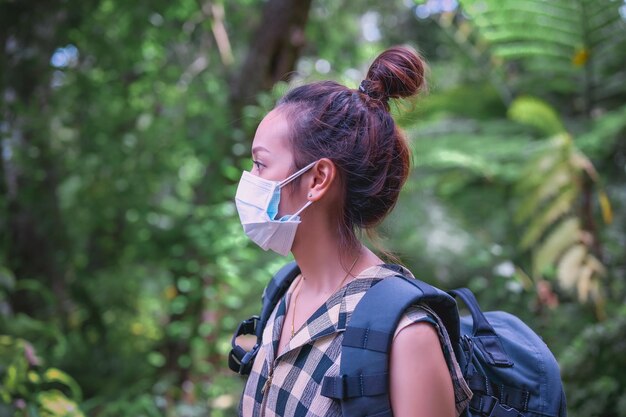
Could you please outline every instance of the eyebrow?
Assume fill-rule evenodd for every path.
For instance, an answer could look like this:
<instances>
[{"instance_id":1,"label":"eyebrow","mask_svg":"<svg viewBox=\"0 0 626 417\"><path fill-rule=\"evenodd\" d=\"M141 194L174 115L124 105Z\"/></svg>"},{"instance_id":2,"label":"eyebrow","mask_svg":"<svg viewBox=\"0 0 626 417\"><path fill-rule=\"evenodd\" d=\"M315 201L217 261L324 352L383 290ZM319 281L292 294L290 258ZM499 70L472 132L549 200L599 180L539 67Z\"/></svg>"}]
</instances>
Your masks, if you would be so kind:
<instances>
[{"instance_id":1,"label":"eyebrow","mask_svg":"<svg viewBox=\"0 0 626 417\"><path fill-rule=\"evenodd\" d=\"M252 147L252 152L253 156L254 154L259 152L262 151L269 153L271 152L266 148L262 146L257 146L253 148Z\"/></svg>"}]
</instances>

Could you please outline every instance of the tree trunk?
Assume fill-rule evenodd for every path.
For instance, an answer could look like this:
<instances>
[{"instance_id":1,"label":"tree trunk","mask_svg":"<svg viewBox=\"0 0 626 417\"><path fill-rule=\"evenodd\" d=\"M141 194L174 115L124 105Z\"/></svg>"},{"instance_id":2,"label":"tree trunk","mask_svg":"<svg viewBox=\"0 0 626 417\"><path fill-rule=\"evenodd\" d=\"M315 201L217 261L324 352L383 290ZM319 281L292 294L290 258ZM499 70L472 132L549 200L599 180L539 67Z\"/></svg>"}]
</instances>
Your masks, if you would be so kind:
<instances>
[{"instance_id":1,"label":"tree trunk","mask_svg":"<svg viewBox=\"0 0 626 417\"><path fill-rule=\"evenodd\" d=\"M258 93L268 90L278 81L285 78L294 68L304 42L304 31L310 7L311 0L269 0L265 5L262 19L250 43L250 48L239 73L231 83L231 116L234 124L238 126L243 106L254 103ZM207 192L206 184L228 180L222 177L219 164L210 162L205 168L202 179L194 191L194 204L199 206L212 204L223 199L222 195ZM176 372L177 383L183 383L189 376L189 371L178 366L178 360L181 356L190 354L189 342L171 339L166 341L162 349L166 358L165 371ZM183 314L171 314L170 323L193 317L195 332L200 324L206 319L207 314L203 302L193 302ZM211 155L218 161L224 158L235 157L231 152L233 142L226 140L217 141ZM185 250L187 259L197 259L200 264L207 262L192 245ZM173 270L172 274L174 278L173 286L177 287L178 280L188 275L187 270L177 271ZM186 230L189 223L198 220L191 217L186 219L175 229ZM213 340L214 335L208 335L207 340ZM209 277L204 277L205 281L213 282Z\"/></svg>"},{"instance_id":2,"label":"tree trunk","mask_svg":"<svg viewBox=\"0 0 626 417\"><path fill-rule=\"evenodd\" d=\"M305 43L305 29L312 0L269 0L264 7L262 20L253 37L249 51L239 73L232 84L231 93L231 102L235 116L240 116L244 106L254 102L258 93L270 89L278 81L288 79L290 74L294 69L296 62Z\"/></svg>"},{"instance_id":3,"label":"tree trunk","mask_svg":"<svg viewBox=\"0 0 626 417\"><path fill-rule=\"evenodd\" d=\"M50 80L52 72L49 59L57 46L56 38L67 17L57 1L34 5L27 2L3 2L0 6L0 66L0 91L2 127L2 158L3 194L6 204L6 213L2 216L7 238L7 267L14 272L16 279L36 279L52 290L61 309L69 302L66 286L64 264L67 257L67 241L56 194L59 178L54 151L50 145L48 114L48 103L51 93ZM12 301L15 310L33 314L41 309L42 303L31 294L17 294Z\"/></svg>"}]
</instances>

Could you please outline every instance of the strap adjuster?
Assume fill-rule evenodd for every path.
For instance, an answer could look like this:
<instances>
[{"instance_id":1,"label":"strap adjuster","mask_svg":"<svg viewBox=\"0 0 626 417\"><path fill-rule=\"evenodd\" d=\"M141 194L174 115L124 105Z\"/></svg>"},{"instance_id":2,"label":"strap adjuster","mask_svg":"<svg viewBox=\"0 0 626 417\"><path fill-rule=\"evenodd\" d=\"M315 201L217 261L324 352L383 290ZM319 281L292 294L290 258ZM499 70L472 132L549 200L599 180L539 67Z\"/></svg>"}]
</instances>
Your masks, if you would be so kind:
<instances>
[{"instance_id":1,"label":"strap adjuster","mask_svg":"<svg viewBox=\"0 0 626 417\"><path fill-rule=\"evenodd\" d=\"M259 322L259 316L252 316L252 317L241 322L238 327L231 340L231 344L232 348L229 354L229 358L228 363L231 370L241 375L247 375L251 372L252 365L260 347L260 338L257 334L257 342L250 351L248 351L236 343L237 336L245 335L256 334L257 326Z\"/></svg>"},{"instance_id":2,"label":"strap adjuster","mask_svg":"<svg viewBox=\"0 0 626 417\"><path fill-rule=\"evenodd\" d=\"M330 398L341 400L358 397L369 396L376 396L388 393L388 373L382 373L380 374L371 374L367 375L361 374L351 376L344 374L335 377L325 376L322 381L321 395Z\"/></svg>"},{"instance_id":3,"label":"strap adjuster","mask_svg":"<svg viewBox=\"0 0 626 417\"><path fill-rule=\"evenodd\" d=\"M234 334L232 342L231 340L231 346L233 343L235 338L241 335L257 334L256 333L257 326L260 320L259 316L254 315L248 319L242 321L239 325L235 333Z\"/></svg>"},{"instance_id":4,"label":"strap adjuster","mask_svg":"<svg viewBox=\"0 0 626 417\"><path fill-rule=\"evenodd\" d=\"M470 402L470 408L478 414L478 415L488 417L524 417L517 409L507 407L500 403L498 399L495 397L487 395L475 395Z\"/></svg>"},{"instance_id":5,"label":"strap adjuster","mask_svg":"<svg viewBox=\"0 0 626 417\"><path fill-rule=\"evenodd\" d=\"M478 415L488 417L492 417L492 413L498 404L499 402L497 398L489 395L485 395L475 394L472 398L470 404L470 408L478 414Z\"/></svg>"}]
</instances>

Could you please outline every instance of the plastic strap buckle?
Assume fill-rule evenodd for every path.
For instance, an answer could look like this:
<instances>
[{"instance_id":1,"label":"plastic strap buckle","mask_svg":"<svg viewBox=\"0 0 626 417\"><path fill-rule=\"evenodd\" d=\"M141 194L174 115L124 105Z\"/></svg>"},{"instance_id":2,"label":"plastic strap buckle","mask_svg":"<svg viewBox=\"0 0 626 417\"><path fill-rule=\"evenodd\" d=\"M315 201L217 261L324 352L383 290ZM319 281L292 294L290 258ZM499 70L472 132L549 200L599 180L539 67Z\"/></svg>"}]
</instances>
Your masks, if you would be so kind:
<instances>
[{"instance_id":1,"label":"plastic strap buckle","mask_svg":"<svg viewBox=\"0 0 626 417\"><path fill-rule=\"evenodd\" d=\"M241 335L256 334L256 330L259 320L260 322L259 316L255 315L241 322L238 327L236 331L233 340L234 343L234 338Z\"/></svg>"},{"instance_id":2,"label":"plastic strap buckle","mask_svg":"<svg viewBox=\"0 0 626 417\"><path fill-rule=\"evenodd\" d=\"M231 370L242 375L246 375L250 373L252 365L260 347L260 341L257 337L257 342L250 351L247 351L236 343L237 336L255 334L259 320L259 316L252 316L252 317L241 322L238 327L231 340L231 344L232 348L229 357L228 365Z\"/></svg>"},{"instance_id":3,"label":"plastic strap buckle","mask_svg":"<svg viewBox=\"0 0 626 417\"><path fill-rule=\"evenodd\" d=\"M507 407L501 404L497 398L489 395L474 395L470 404L470 408L481 416L490 417L524 417L517 409Z\"/></svg>"}]
</instances>

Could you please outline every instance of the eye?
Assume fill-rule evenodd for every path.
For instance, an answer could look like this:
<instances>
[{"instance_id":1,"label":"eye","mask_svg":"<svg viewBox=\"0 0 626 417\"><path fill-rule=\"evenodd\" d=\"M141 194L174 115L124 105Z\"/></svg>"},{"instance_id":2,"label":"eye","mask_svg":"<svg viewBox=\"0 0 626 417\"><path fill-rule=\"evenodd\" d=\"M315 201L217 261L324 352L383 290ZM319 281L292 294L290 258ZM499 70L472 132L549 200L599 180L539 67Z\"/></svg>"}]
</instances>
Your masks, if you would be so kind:
<instances>
[{"instance_id":1,"label":"eye","mask_svg":"<svg viewBox=\"0 0 626 417\"><path fill-rule=\"evenodd\" d=\"M252 161L255 168L260 171L261 169L262 168L266 166L262 163L258 161L253 159Z\"/></svg>"}]
</instances>

